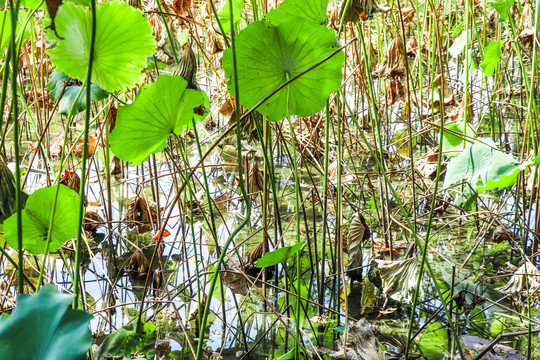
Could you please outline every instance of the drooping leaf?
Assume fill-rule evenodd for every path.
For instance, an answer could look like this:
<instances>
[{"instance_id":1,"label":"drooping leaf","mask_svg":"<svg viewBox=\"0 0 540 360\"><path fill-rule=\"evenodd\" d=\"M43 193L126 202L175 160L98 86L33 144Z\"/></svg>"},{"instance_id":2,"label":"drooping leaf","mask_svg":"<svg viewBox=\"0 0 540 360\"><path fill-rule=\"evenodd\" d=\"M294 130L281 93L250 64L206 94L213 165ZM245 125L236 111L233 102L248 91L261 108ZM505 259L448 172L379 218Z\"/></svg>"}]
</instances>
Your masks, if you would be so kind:
<instances>
[{"instance_id":1,"label":"drooping leaf","mask_svg":"<svg viewBox=\"0 0 540 360\"><path fill-rule=\"evenodd\" d=\"M515 1L516 0L500 0L493 3L493 6L499 15L501 20L504 21L508 20L509 15L510 13L510 9Z\"/></svg>"},{"instance_id":2,"label":"drooping leaf","mask_svg":"<svg viewBox=\"0 0 540 360\"><path fill-rule=\"evenodd\" d=\"M262 21L253 22L237 36L236 49L239 90L239 100L246 108L252 108L262 99L288 80L313 66L330 54L336 49L336 39L333 31L325 27L307 22L300 17L276 26ZM270 121L278 121L289 115L308 116L322 109L330 94L338 90L341 84L342 74L341 70L344 59L343 53L339 53L279 91L258 108L259 112L270 117ZM233 68L232 49L227 49L223 56L223 67L228 78L233 76ZM229 82L229 92L234 95L234 80Z\"/></svg>"},{"instance_id":3,"label":"drooping leaf","mask_svg":"<svg viewBox=\"0 0 540 360\"><path fill-rule=\"evenodd\" d=\"M364 241L370 237L370 231L363 216L358 212L354 217L349 228L348 243L348 250L349 260L347 272L353 280L361 281L362 279L363 262L362 245Z\"/></svg>"},{"instance_id":4,"label":"drooping leaf","mask_svg":"<svg viewBox=\"0 0 540 360\"><path fill-rule=\"evenodd\" d=\"M53 205L56 192L56 186L51 186L37 190L28 197L26 208L21 212L23 229L22 237L24 249L32 254L43 254L46 250L47 236L49 229L50 221L53 211ZM79 205L79 195L74 191L63 185L59 185L58 196L51 232L51 242L49 248L49 252L57 251L64 243L71 239L77 234L78 226L77 210ZM18 249L17 236L16 213L4 222L5 236L6 242L12 247Z\"/></svg>"},{"instance_id":5,"label":"drooping leaf","mask_svg":"<svg viewBox=\"0 0 540 360\"><path fill-rule=\"evenodd\" d=\"M225 32L230 34L231 30L231 20L230 5L230 1L232 1L233 11L233 26L240 20L244 3L244 0L226 0L218 13L219 18Z\"/></svg>"},{"instance_id":6,"label":"drooping leaf","mask_svg":"<svg viewBox=\"0 0 540 360\"><path fill-rule=\"evenodd\" d=\"M519 162L512 156L503 152L498 150L494 142L490 139L482 139L482 143L478 141L472 144L467 145L464 151L457 157L452 159L448 164L444 184L444 188L464 180L468 181L472 188L481 191L485 191L491 189L511 186L515 184L519 173L532 163L532 161Z\"/></svg>"},{"instance_id":7,"label":"drooping leaf","mask_svg":"<svg viewBox=\"0 0 540 360\"><path fill-rule=\"evenodd\" d=\"M92 342L89 325L92 315L80 310L69 309L68 306L73 299L72 295L62 294L53 286L46 283L37 295L22 295L18 298L16 308L8 319L0 322L0 348L2 352L1 357L7 359L42 359L46 360L61 359L71 360L84 358Z\"/></svg>"},{"instance_id":8,"label":"drooping leaf","mask_svg":"<svg viewBox=\"0 0 540 360\"><path fill-rule=\"evenodd\" d=\"M65 115L69 115L69 112L82 86L73 83L69 83L66 87L63 95L58 104L58 113ZM56 101L62 92L65 84L69 79L67 75L61 72L53 72L48 83L46 85L52 98ZM86 109L86 88L84 86L81 94L75 103L73 115L78 114ZM96 101L102 100L108 97L108 93L95 84L91 84L91 100Z\"/></svg>"},{"instance_id":9,"label":"drooping leaf","mask_svg":"<svg viewBox=\"0 0 540 360\"><path fill-rule=\"evenodd\" d=\"M452 45L448 50L452 57L456 57L463 52L464 49L466 45L468 32L464 29L459 36L455 39L453 44Z\"/></svg>"},{"instance_id":10,"label":"drooping leaf","mask_svg":"<svg viewBox=\"0 0 540 360\"><path fill-rule=\"evenodd\" d=\"M286 246L267 253L261 258L257 262L256 267L260 268L273 266L277 264L286 262L289 257L296 254L299 250L300 251L306 242L305 240L295 244L291 246Z\"/></svg>"},{"instance_id":11,"label":"drooping leaf","mask_svg":"<svg viewBox=\"0 0 540 360\"><path fill-rule=\"evenodd\" d=\"M448 343L448 336L449 338L448 330L441 324L436 322L429 325L424 331L419 341L419 347L427 359L443 359L447 353Z\"/></svg>"},{"instance_id":12,"label":"drooping leaf","mask_svg":"<svg viewBox=\"0 0 540 360\"><path fill-rule=\"evenodd\" d=\"M145 323L143 329L143 333L137 333L135 324L126 325L109 335L103 342L95 354L95 359L99 360L103 359L120 358L132 358L132 354L137 354L137 358L146 359L155 359L155 345L156 337L155 326L147 326L147 324L154 325L151 323Z\"/></svg>"},{"instance_id":13,"label":"drooping leaf","mask_svg":"<svg viewBox=\"0 0 540 360\"><path fill-rule=\"evenodd\" d=\"M497 41L491 41L485 48L484 53L483 60L480 65L485 75L488 76L492 75L494 73L496 65L500 61L502 53L502 46L501 42Z\"/></svg>"},{"instance_id":14,"label":"drooping leaf","mask_svg":"<svg viewBox=\"0 0 540 360\"><path fill-rule=\"evenodd\" d=\"M297 17L301 17L307 21L318 25L322 25L326 22L327 12L328 0L285 0L282 4L268 13L266 17L271 23L275 25L292 20Z\"/></svg>"},{"instance_id":15,"label":"drooping leaf","mask_svg":"<svg viewBox=\"0 0 540 360\"><path fill-rule=\"evenodd\" d=\"M92 78L92 82L98 85L105 90L111 92L131 87L142 82L144 75L141 71L146 67L147 57L154 52L155 44L151 26L144 17L141 11L118 1L113 1L99 4L96 12L97 22ZM58 39L52 29L47 32L47 40L57 42L56 46L48 50L48 54L53 64L57 67L57 71L61 71L73 78L85 80L89 59L92 23L90 9L81 7L72 2L65 2L59 9L55 18L56 31L62 39Z\"/></svg>"},{"instance_id":16,"label":"drooping leaf","mask_svg":"<svg viewBox=\"0 0 540 360\"><path fill-rule=\"evenodd\" d=\"M461 122L459 123L451 123L444 126L443 135L443 140L442 145L444 154L449 157L454 157L459 155L463 150L465 146L463 142L470 142L471 140L476 138L476 134L474 130L469 123ZM465 134L463 135L457 135L459 134Z\"/></svg>"},{"instance_id":17,"label":"drooping leaf","mask_svg":"<svg viewBox=\"0 0 540 360\"><path fill-rule=\"evenodd\" d=\"M415 290L419 275L418 272L418 260L416 255L408 259L395 261L385 260L374 260L377 264L380 276L382 280L384 294L396 301L407 304L411 303L414 296Z\"/></svg>"},{"instance_id":18,"label":"drooping leaf","mask_svg":"<svg viewBox=\"0 0 540 360\"><path fill-rule=\"evenodd\" d=\"M183 129L192 126L192 119L202 119L193 111L201 105L208 106L208 98L204 92L186 88L188 83L180 76L160 75L155 82L143 87L133 103L122 107L118 109L115 128L110 136L111 149L116 156L125 161L132 161L137 164L141 164L149 155L163 150L168 137L174 134L180 134Z\"/></svg>"},{"instance_id":19,"label":"drooping leaf","mask_svg":"<svg viewBox=\"0 0 540 360\"><path fill-rule=\"evenodd\" d=\"M14 177L12 173L8 167L4 162L0 161L0 225L7 218L16 212L16 185ZM22 191L20 191L21 201L22 207L24 208L28 196Z\"/></svg>"}]
</instances>

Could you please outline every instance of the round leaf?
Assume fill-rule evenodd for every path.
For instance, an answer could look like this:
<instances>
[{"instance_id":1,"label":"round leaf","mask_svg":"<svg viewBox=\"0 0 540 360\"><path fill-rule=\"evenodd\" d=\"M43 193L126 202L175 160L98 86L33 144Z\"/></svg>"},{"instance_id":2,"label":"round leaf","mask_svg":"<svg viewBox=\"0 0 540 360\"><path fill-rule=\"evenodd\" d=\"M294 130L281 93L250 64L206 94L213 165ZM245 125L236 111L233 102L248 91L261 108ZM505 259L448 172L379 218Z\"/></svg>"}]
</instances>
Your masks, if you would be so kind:
<instances>
[{"instance_id":1,"label":"round leaf","mask_svg":"<svg viewBox=\"0 0 540 360\"><path fill-rule=\"evenodd\" d=\"M262 99L288 80L306 70L336 50L336 39L333 31L323 26L314 24L298 17L275 26L263 21L253 22L237 36L236 47L238 78L241 104L248 108L252 108ZM343 53L339 53L313 70L302 76L278 92L261 106L258 111L269 117L271 121L279 121L288 115L308 116L322 109L330 94L338 90L341 84L342 74L341 70L344 59ZM233 77L233 68L232 49L228 48L223 54L223 67L228 77ZM229 82L229 91L234 94L234 81Z\"/></svg>"},{"instance_id":2,"label":"round leaf","mask_svg":"<svg viewBox=\"0 0 540 360\"><path fill-rule=\"evenodd\" d=\"M139 10L117 1L105 2L98 6L96 13L97 21L92 80L103 89L110 92L132 87L143 80L144 74L140 71L146 67L147 57L154 52L155 44L151 26ZM48 50L51 61L57 67L57 71L61 71L74 78L85 79L89 62L92 22L92 16L90 10L79 6L72 2L65 2L60 7L55 18L57 34L65 39L58 39L51 29L46 33L49 41L53 40L57 42L56 46Z\"/></svg>"},{"instance_id":3,"label":"round leaf","mask_svg":"<svg viewBox=\"0 0 540 360\"><path fill-rule=\"evenodd\" d=\"M187 89L187 82L180 76L160 75L155 82L142 88L139 94L133 103L120 108L117 113L116 124L110 137L111 149L116 156L125 161L132 161L137 164L141 164L149 155L163 150L168 137L173 134L180 134L183 129L192 126L192 120L198 116L193 111L200 106L209 104L205 92Z\"/></svg>"},{"instance_id":4,"label":"round leaf","mask_svg":"<svg viewBox=\"0 0 540 360\"><path fill-rule=\"evenodd\" d=\"M69 309L68 306L73 299L72 295L62 294L53 286L46 283L37 295L20 295L17 301L17 306L9 318L0 323L0 347L2 351L2 358L9 359L42 359L46 360L59 359L71 360L84 358L92 342L92 338L89 326L92 315L80 310Z\"/></svg>"},{"instance_id":5,"label":"round leaf","mask_svg":"<svg viewBox=\"0 0 540 360\"><path fill-rule=\"evenodd\" d=\"M308 21L318 24L324 24L326 20L327 14L328 0L285 0L282 4L268 13L267 17L274 25L291 20L299 16L304 18Z\"/></svg>"},{"instance_id":6,"label":"round leaf","mask_svg":"<svg viewBox=\"0 0 540 360\"><path fill-rule=\"evenodd\" d=\"M23 249L33 254L43 254L46 250L46 242L49 229L50 220L53 212L53 205L56 192L56 186L42 188L31 194L28 198L25 210L21 211L23 232ZM79 205L79 195L74 191L63 185L60 185L58 195L57 204L51 231L51 242L49 248L49 252L57 251L64 243L71 239L77 234L78 224L77 209ZM18 249L17 238L17 231L16 214L14 214L4 222L5 238L8 244L12 247Z\"/></svg>"}]
</instances>

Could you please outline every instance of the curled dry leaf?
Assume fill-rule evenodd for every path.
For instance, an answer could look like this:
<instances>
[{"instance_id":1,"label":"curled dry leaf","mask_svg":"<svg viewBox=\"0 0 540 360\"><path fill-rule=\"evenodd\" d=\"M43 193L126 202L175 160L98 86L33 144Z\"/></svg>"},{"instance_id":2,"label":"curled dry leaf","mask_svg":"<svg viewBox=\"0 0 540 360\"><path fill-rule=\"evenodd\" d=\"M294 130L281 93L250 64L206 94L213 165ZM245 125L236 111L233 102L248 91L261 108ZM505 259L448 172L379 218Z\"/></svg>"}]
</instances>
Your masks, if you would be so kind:
<instances>
[{"instance_id":1,"label":"curled dry leaf","mask_svg":"<svg viewBox=\"0 0 540 360\"><path fill-rule=\"evenodd\" d=\"M145 256L141 250L137 250L133 254L130 259L130 263L127 269L130 273L137 277L145 276L148 271L149 267L149 263Z\"/></svg>"},{"instance_id":2,"label":"curled dry leaf","mask_svg":"<svg viewBox=\"0 0 540 360\"><path fill-rule=\"evenodd\" d=\"M206 38L206 46L208 51L213 55L217 53L221 52L224 50L224 46L222 41L221 38L216 35L216 32L212 26L209 26L206 33L207 37Z\"/></svg>"},{"instance_id":3,"label":"curled dry leaf","mask_svg":"<svg viewBox=\"0 0 540 360\"><path fill-rule=\"evenodd\" d=\"M198 320L199 308L199 304L197 301L194 306L192 308L189 314L188 321ZM203 309L204 308L207 300L207 294L205 293L201 293L201 301L200 305Z\"/></svg>"},{"instance_id":4,"label":"curled dry leaf","mask_svg":"<svg viewBox=\"0 0 540 360\"><path fill-rule=\"evenodd\" d=\"M348 248L349 262L347 272L352 280L362 281L362 270L363 262L362 245L364 241L370 238L370 231L363 216L359 213L356 213L353 218L349 229L348 240Z\"/></svg>"},{"instance_id":5,"label":"curled dry leaf","mask_svg":"<svg viewBox=\"0 0 540 360\"><path fill-rule=\"evenodd\" d=\"M402 40L400 36L395 36L388 46L384 58L383 63L379 69L377 69L377 74L382 77L399 77L404 75L405 69L405 52Z\"/></svg>"},{"instance_id":6,"label":"curled dry leaf","mask_svg":"<svg viewBox=\"0 0 540 360\"><path fill-rule=\"evenodd\" d=\"M87 211L85 215L84 222L84 230L89 231L94 231L100 226L104 223L104 220L100 217L98 213L94 211Z\"/></svg>"},{"instance_id":7,"label":"curled dry leaf","mask_svg":"<svg viewBox=\"0 0 540 360\"><path fill-rule=\"evenodd\" d=\"M524 48L531 49L534 41L535 33L533 23L533 11L531 6L528 2L523 8L518 29L519 34L518 36Z\"/></svg>"},{"instance_id":8,"label":"curled dry leaf","mask_svg":"<svg viewBox=\"0 0 540 360\"><path fill-rule=\"evenodd\" d=\"M234 294L246 295L249 293L249 289L247 281L245 275L237 270L241 267L237 264L231 265L225 264L223 270L220 274L222 280L228 289L229 288Z\"/></svg>"},{"instance_id":9,"label":"curled dry leaf","mask_svg":"<svg viewBox=\"0 0 540 360\"><path fill-rule=\"evenodd\" d=\"M163 270L161 269L156 269L153 274L152 287L154 293L153 294L154 297L159 297L159 291L161 288L163 281Z\"/></svg>"},{"instance_id":10,"label":"curled dry leaf","mask_svg":"<svg viewBox=\"0 0 540 360\"><path fill-rule=\"evenodd\" d=\"M244 260L245 265L246 263L246 268L252 268L257 260L261 258L263 256L264 244L264 240L255 245L250 251L249 250L246 254Z\"/></svg>"},{"instance_id":11,"label":"curled dry leaf","mask_svg":"<svg viewBox=\"0 0 540 360\"><path fill-rule=\"evenodd\" d=\"M122 163L121 161L118 157L114 156L113 156L110 166L110 171L111 175L121 175L122 173Z\"/></svg>"},{"instance_id":12,"label":"curled dry leaf","mask_svg":"<svg viewBox=\"0 0 540 360\"><path fill-rule=\"evenodd\" d=\"M374 260L377 264L382 281L383 287L383 292L392 299L398 302L407 304L411 303L414 296L416 285L419 279L418 268L418 259L416 255L406 260L388 261L390 260Z\"/></svg>"},{"instance_id":13,"label":"curled dry leaf","mask_svg":"<svg viewBox=\"0 0 540 360\"><path fill-rule=\"evenodd\" d=\"M506 294L513 294L517 295L521 294L525 296L527 295L527 280L529 289L528 293L531 299L538 299L540 291L540 270L536 268L536 266L527 260L524 264L517 269L505 286L497 288L495 289Z\"/></svg>"},{"instance_id":14,"label":"curled dry leaf","mask_svg":"<svg viewBox=\"0 0 540 360\"><path fill-rule=\"evenodd\" d=\"M89 158L93 157L94 154L97 147L97 140L94 136L89 136L88 139L88 156ZM73 150L73 155L78 158L81 159L83 155L84 143L84 141L85 140L81 139L77 141Z\"/></svg>"},{"instance_id":15,"label":"curled dry leaf","mask_svg":"<svg viewBox=\"0 0 540 360\"><path fill-rule=\"evenodd\" d=\"M189 41L183 45L182 50L182 54L179 60L178 67L173 75L179 75L186 80L188 84L186 89L200 90L197 80L196 76L198 68L197 59Z\"/></svg>"},{"instance_id":16,"label":"curled dry leaf","mask_svg":"<svg viewBox=\"0 0 540 360\"><path fill-rule=\"evenodd\" d=\"M138 227L139 232L145 232L150 231L154 228L152 224L156 222L157 218L157 205L152 202L147 202L145 198L137 196L131 201L127 212L124 218L128 228L131 229Z\"/></svg>"},{"instance_id":17,"label":"curled dry leaf","mask_svg":"<svg viewBox=\"0 0 540 360\"><path fill-rule=\"evenodd\" d=\"M330 355L332 359L343 360L385 360L386 358L382 351L378 339L379 329L376 325L371 325L365 318L361 318L358 322L349 324L347 339L344 339L344 334L336 342L337 352Z\"/></svg>"},{"instance_id":18,"label":"curled dry leaf","mask_svg":"<svg viewBox=\"0 0 540 360\"><path fill-rule=\"evenodd\" d=\"M382 10L379 6L377 2L373 0L351 0L349 1L344 1L342 2L339 14L339 19L343 18L344 24L351 23L356 23L359 19L366 20L370 17L372 17L374 13L378 12Z\"/></svg>"},{"instance_id":19,"label":"curled dry leaf","mask_svg":"<svg viewBox=\"0 0 540 360\"><path fill-rule=\"evenodd\" d=\"M264 191L264 172L260 169L254 155L249 155L244 157L244 168L247 175L245 179L246 181L246 189L248 193L253 198L260 192ZM248 159L251 158L251 161Z\"/></svg>"},{"instance_id":20,"label":"curled dry leaf","mask_svg":"<svg viewBox=\"0 0 540 360\"><path fill-rule=\"evenodd\" d=\"M258 139L257 126L255 121L257 121L260 129L262 129L263 123L263 116L259 112L255 111L248 116L240 119L241 131L241 136L242 140L249 142L257 141ZM236 135L233 131L231 134L225 138L225 144L231 144L236 147ZM234 108L228 121L228 128L236 126L236 114Z\"/></svg>"},{"instance_id":21,"label":"curled dry leaf","mask_svg":"<svg viewBox=\"0 0 540 360\"><path fill-rule=\"evenodd\" d=\"M507 226L503 225L499 225L494 229L493 234L493 241L499 243L503 241L516 242L520 241L520 237L509 229Z\"/></svg>"},{"instance_id":22,"label":"curled dry leaf","mask_svg":"<svg viewBox=\"0 0 540 360\"><path fill-rule=\"evenodd\" d=\"M315 114L309 117L292 119L291 122L295 138L295 145L298 151L305 157L320 160L324 155L324 118L319 115L321 114ZM285 140L292 144L289 123L283 120L280 124L281 131Z\"/></svg>"}]
</instances>

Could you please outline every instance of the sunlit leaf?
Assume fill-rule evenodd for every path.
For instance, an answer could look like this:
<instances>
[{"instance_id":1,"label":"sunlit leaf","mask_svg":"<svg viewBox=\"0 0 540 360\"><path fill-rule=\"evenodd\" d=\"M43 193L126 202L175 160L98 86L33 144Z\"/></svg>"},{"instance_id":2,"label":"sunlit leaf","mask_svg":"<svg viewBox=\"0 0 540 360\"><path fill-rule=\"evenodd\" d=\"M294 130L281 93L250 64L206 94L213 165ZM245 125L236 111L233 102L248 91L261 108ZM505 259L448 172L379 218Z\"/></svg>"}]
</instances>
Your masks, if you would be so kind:
<instances>
[{"instance_id":1,"label":"sunlit leaf","mask_svg":"<svg viewBox=\"0 0 540 360\"><path fill-rule=\"evenodd\" d=\"M447 328L441 324L436 322L429 325L423 332L421 338L420 336L419 345L420 349L427 359L443 359L447 353L448 343L448 338L449 336Z\"/></svg>"},{"instance_id":2,"label":"sunlit leaf","mask_svg":"<svg viewBox=\"0 0 540 360\"><path fill-rule=\"evenodd\" d=\"M0 11L0 58L3 58L3 50L8 47L11 37L12 31L11 23L11 19L12 19L10 10L6 10L4 11ZM18 36L21 26L21 17L26 15L26 12L21 10L19 13L19 18L17 22L16 32ZM31 33L28 27L25 27L23 34L23 39L29 38Z\"/></svg>"},{"instance_id":3,"label":"sunlit leaf","mask_svg":"<svg viewBox=\"0 0 540 360\"><path fill-rule=\"evenodd\" d=\"M92 82L98 85L103 89L110 92L132 87L144 79L144 75L141 71L146 67L148 56L154 53L155 43L151 26L144 17L141 11L118 1L100 3L97 9L97 23L92 78ZM86 76L89 59L92 23L90 9L81 7L72 2L65 2L60 7L55 19L56 30L59 36L65 39L58 39L53 30L47 30L47 40L56 42L56 45L47 51L52 63L57 67L57 71L61 71L74 78L84 80Z\"/></svg>"},{"instance_id":4,"label":"sunlit leaf","mask_svg":"<svg viewBox=\"0 0 540 360\"><path fill-rule=\"evenodd\" d=\"M137 354L137 358L144 359L155 359L155 354L156 328L154 324L149 323L145 323L143 327L143 333L137 333L135 324L126 325L112 333L105 339L95 354L96 359L118 358L122 359L131 358L133 354Z\"/></svg>"},{"instance_id":5,"label":"sunlit leaf","mask_svg":"<svg viewBox=\"0 0 540 360\"><path fill-rule=\"evenodd\" d=\"M56 186L52 186L37 190L28 197L26 208L21 212L23 229L22 235L24 251L25 250L33 254L43 254L46 250L46 243L50 222L53 212L53 205L56 192ZM78 220L77 211L79 204L79 195L74 191L63 185L59 186L56 208L52 225L51 234L51 242L49 248L49 252L57 251L64 243L71 239L77 234L78 226ZM4 222L5 238L8 244L12 247L18 249L16 214L14 214Z\"/></svg>"},{"instance_id":6,"label":"sunlit leaf","mask_svg":"<svg viewBox=\"0 0 540 360\"><path fill-rule=\"evenodd\" d=\"M125 161L132 161L137 164L141 164L149 155L162 151L165 146L167 138L174 134L180 134L183 129L191 127L193 119L201 119L202 117L194 113L195 109L202 105L208 106L208 99L204 92L186 88L188 83L180 76L160 75L155 82L143 87L133 103L122 107L118 109L115 128L110 136L111 149L116 156Z\"/></svg>"},{"instance_id":7,"label":"sunlit leaf","mask_svg":"<svg viewBox=\"0 0 540 360\"><path fill-rule=\"evenodd\" d=\"M226 0L218 13L218 15L224 31L228 33L231 32L231 24L230 1L232 1L233 11L233 25L237 23L240 20L244 3L244 0Z\"/></svg>"},{"instance_id":8,"label":"sunlit leaf","mask_svg":"<svg viewBox=\"0 0 540 360\"><path fill-rule=\"evenodd\" d=\"M499 15L501 20L504 21L508 20L509 15L510 13L510 9L515 1L516 0L500 0L493 3L493 6Z\"/></svg>"},{"instance_id":9,"label":"sunlit leaf","mask_svg":"<svg viewBox=\"0 0 540 360\"><path fill-rule=\"evenodd\" d=\"M267 253L261 258L257 262L256 267L260 268L273 266L277 264L286 262L288 258L300 251L306 242L305 240L295 244L291 246L285 246L275 250Z\"/></svg>"},{"instance_id":10,"label":"sunlit leaf","mask_svg":"<svg viewBox=\"0 0 540 360\"><path fill-rule=\"evenodd\" d=\"M418 258L414 256L408 259L392 261L390 260L374 260L377 264L383 287L383 293L394 300L403 303L409 304L412 302L419 277L418 270Z\"/></svg>"},{"instance_id":11,"label":"sunlit leaf","mask_svg":"<svg viewBox=\"0 0 540 360\"><path fill-rule=\"evenodd\" d=\"M520 172L533 162L529 161L520 162L510 155L498 150L494 142L490 139L482 139L482 143L478 141L473 144L468 144L465 149L460 155L449 162L444 183L444 188L464 180L468 181L473 188L482 191L497 188L506 187L514 185Z\"/></svg>"},{"instance_id":12,"label":"sunlit leaf","mask_svg":"<svg viewBox=\"0 0 540 360\"><path fill-rule=\"evenodd\" d=\"M307 22L299 17L276 26L262 21L253 22L237 36L236 50L240 103L248 108L252 108L262 99L288 80L313 66L330 54L336 49L336 39L333 31L323 26ZM343 53L339 53L315 69L296 80L275 94L258 109L263 115L268 115L271 121L279 121L288 115L308 116L322 109L331 93L337 91L341 84L342 74L341 70L344 59ZM228 77L234 77L232 51L229 47L223 54L223 67ZM229 81L229 92L234 95L234 80Z\"/></svg>"},{"instance_id":13,"label":"sunlit leaf","mask_svg":"<svg viewBox=\"0 0 540 360\"><path fill-rule=\"evenodd\" d=\"M476 138L476 134L470 124L463 122L458 123L451 123L444 126L443 136L443 140L442 145L444 154L449 157L454 157L459 155L463 150L465 146L463 142L469 142Z\"/></svg>"},{"instance_id":14,"label":"sunlit leaf","mask_svg":"<svg viewBox=\"0 0 540 360\"><path fill-rule=\"evenodd\" d=\"M325 23L327 15L328 0L285 0L282 4L268 13L266 17L269 21L275 25L292 20L298 17L302 17L306 20L315 24L321 25Z\"/></svg>"},{"instance_id":15,"label":"sunlit leaf","mask_svg":"<svg viewBox=\"0 0 540 360\"><path fill-rule=\"evenodd\" d=\"M75 105L74 110L72 115L74 115L85 110L86 108L86 87L83 87L83 90L76 102L75 100L81 88L82 87L72 83L66 87L58 105L58 112L64 115L68 115L71 108L75 101ZM45 85L54 101L56 101L62 92L65 84L69 77L65 74L61 72L53 72L48 83ZM91 84L91 100L95 101L102 100L108 97L108 93L95 84Z\"/></svg>"},{"instance_id":16,"label":"sunlit leaf","mask_svg":"<svg viewBox=\"0 0 540 360\"><path fill-rule=\"evenodd\" d=\"M72 302L74 296L60 293L54 286L46 283L37 295L20 295L17 300L17 306L9 318L0 322L0 347L2 351L1 358L6 359L42 359L46 360L61 359L67 360L84 358L92 342L89 325L92 315L80 310L69 309L68 305Z\"/></svg>"},{"instance_id":17,"label":"sunlit leaf","mask_svg":"<svg viewBox=\"0 0 540 360\"><path fill-rule=\"evenodd\" d=\"M482 63L480 65L485 75L488 76L493 74L497 64L500 61L502 53L502 46L501 42L497 41L491 41L485 48L483 59Z\"/></svg>"},{"instance_id":18,"label":"sunlit leaf","mask_svg":"<svg viewBox=\"0 0 540 360\"><path fill-rule=\"evenodd\" d=\"M464 30L461 33L454 41L452 45L448 49L448 51L452 57L456 57L463 52L464 49L466 45L468 32Z\"/></svg>"}]
</instances>

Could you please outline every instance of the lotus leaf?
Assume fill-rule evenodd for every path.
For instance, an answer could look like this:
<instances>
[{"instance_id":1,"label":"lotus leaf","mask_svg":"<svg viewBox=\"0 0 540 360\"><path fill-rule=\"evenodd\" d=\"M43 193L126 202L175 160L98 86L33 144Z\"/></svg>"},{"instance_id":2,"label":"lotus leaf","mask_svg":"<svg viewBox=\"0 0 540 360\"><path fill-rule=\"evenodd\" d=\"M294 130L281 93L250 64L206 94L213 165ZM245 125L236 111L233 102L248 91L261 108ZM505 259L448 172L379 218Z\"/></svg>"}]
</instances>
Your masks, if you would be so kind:
<instances>
[{"instance_id":1,"label":"lotus leaf","mask_svg":"<svg viewBox=\"0 0 540 360\"><path fill-rule=\"evenodd\" d=\"M333 31L323 26L314 24L298 17L291 20L275 25L262 21L253 22L236 37L236 51L240 103L246 107L251 108L285 82L313 66L336 50L336 39ZM271 121L278 121L291 115L308 116L321 110L324 106L330 94L338 90L341 84L342 74L341 70L344 60L344 53L339 53L279 91L258 108L259 112L268 116ZM228 48L223 54L223 65L226 75L230 78L234 76L232 49ZM234 95L234 81L229 81L229 91Z\"/></svg>"},{"instance_id":2,"label":"lotus leaf","mask_svg":"<svg viewBox=\"0 0 540 360\"><path fill-rule=\"evenodd\" d=\"M301 17L315 24L321 25L326 22L327 12L328 0L286 0L278 7L270 11L267 16L268 20L275 25L291 20L294 20L295 17Z\"/></svg>"},{"instance_id":3,"label":"lotus leaf","mask_svg":"<svg viewBox=\"0 0 540 360\"><path fill-rule=\"evenodd\" d=\"M125 161L132 161L137 164L141 164L149 155L163 150L168 137L174 134L180 134L183 129L192 126L192 120L202 118L193 111L201 105L208 106L208 99L205 93L191 89L187 89L187 82L180 76L160 75L155 82L143 87L133 103L122 107L118 109L115 127L110 137L111 149L116 156Z\"/></svg>"},{"instance_id":4,"label":"lotus leaf","mask_svg":"<svg viewBox=\"0 0 540 360\"><path fill-rule=\"evenodd\" d=\"M23 249L33 254L42 254L46 252L47 238L51 219L53 212L53 205L57 187L53 186L40 189L30 195L27 201L25 210L21 211L23 230L22 234L23 242ZM77 211L79 204L79 195L74 191L64 185L59 185L58 195L51 232L51 242L49 248L49 252L57 251L64 243L71 239L77 234L78 226L78 220ZM14 214L4 222L5 236L6 242L12 247L18 249L18 243L16 214Z\"/></svg>"},{"instance_id":5,"label":"lotus leaf","mask_svg":"<svg viewBox=\"0 0 540 360\"><path fill-rule=\"evenodd\" d=\"M62 294L53 286L46 283L37 295L19 295L17 302L17 306L9 318L0 321L0 347L3 359L37 359L50 360L63 359L67 360L78 359L84 359L92 341L89 325L92 315L80 310L69 309L68 306L73 299L72 295Z\"/></svg>"},{"instance_id":6,"label":"lotus leaf","mask_svg":"<svg viewBox=\"0 0 540 360\"><path fill-rule=\"evenodd\" d=\"M92 78L93 82L105 90L111 92L131 87L143 81L144 75L141 71L147 66L147 57L153 53L155 48L155 43L151 26L144 17L141 11L118 1L101 3L96 10L97 23ZM53 30L47 30L47 38L56 42L56 46L48 50L49 57L58 70L75 79L85 79L89 62L92 24L92 16L90 10L77 5L72 2L64 2L57 12L55 19L56 33L65 39L58 39Z\"/></svg>"}]
</instances>

